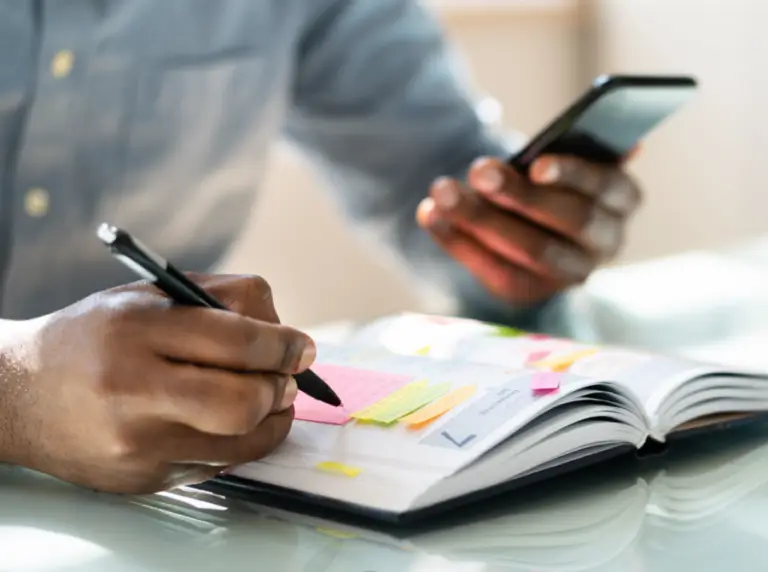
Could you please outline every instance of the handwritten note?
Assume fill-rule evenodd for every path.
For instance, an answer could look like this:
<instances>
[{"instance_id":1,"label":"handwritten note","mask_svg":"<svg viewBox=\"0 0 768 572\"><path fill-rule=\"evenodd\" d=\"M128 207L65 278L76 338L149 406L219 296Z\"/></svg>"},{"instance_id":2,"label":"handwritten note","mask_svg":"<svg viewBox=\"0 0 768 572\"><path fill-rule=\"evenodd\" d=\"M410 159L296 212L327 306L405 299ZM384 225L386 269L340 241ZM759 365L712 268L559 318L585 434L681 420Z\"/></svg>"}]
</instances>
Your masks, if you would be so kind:
<instances>
[{"instance_id":1,"label":"handwritten note","mask_svg":"<svg viewBox=\"0 0 768 572\"><path fill-rule=\"evenodd\" d=\"M531 389L536 393L549 393L559 390L562 375L561 373L553 372L540 372L533 375L531 382Z\"/></svg>"},{"instance_id":2,"label":"handwritten note","mask_svg":"<svg viewBox=\"0 0 768 572\"><path fill-rule=\"evenodd\" d=\"M588 356L590 356L598 352L598 348L589 348L577 351L561 356L557 356L533 363L528 365L541 369L556 372L565 372L577 361Z\"/></svg>"},{"instance_id":3,"label":"handwritten note","mask_svg":"<svg viewBox=\"0 0 768 572\"><path fill-rule=\"evenodd\" d=\"M421 380L405 386L378 402L360 411L353 413L352 417L358 420L386 424L390 424L428 404L445 394L450 388L451 383L443 383L430 386L427 380Z\"/></svg>"},{"instance_id":4,"label":"handwritten note","mask_svg":"<svg viewBox=\"0 0 768 572\"><path fill-rule=\"evenodd\" d=\"M401 419L401 422L407 424L409 428L418 429L423 427L454 408L476 394L476 385L465 386L460 387L447 394L428 405Z\"/></svg>"},{"instance_id":5,"label":"handwritten note","mask_svg":"<svg viewBox=\"0 0 768 572\"><path fill-rule=\"evenodd\" d=\"M408 383L412 378L405 376L327 364L315 364L312 369L318 375L338 394L344 407L334 407L316 400L300 392L294 403L296 419L334 425L342 425L350 421L350 413L367 407L381 400Z\"/></svg>"},{"instance_id":6,"label":"handwritten note","mask_svg":"<svg viewBox=\"0 0 768 572\"><path fill-rule=\"evenodd\" d=\"M445 425L436 431L426 436L418 442L426 445L438 447L465 450L480 442L520 412L520 402L519 380L513 380L506 384L490 389L483 395L446 421Z\"/></svg>"},{"instance_id":7,"label":"handwritten note","mask_svg":"<svg viewBox=\"0 0 768 572\"><path fill-rule=\"evenodd\" d=\"M360 474L362 472L359 468L352 467L335 462L326 462L317 463L316 468L321 471L331 473L353 478Z\"/></svg>"}]
</instances>

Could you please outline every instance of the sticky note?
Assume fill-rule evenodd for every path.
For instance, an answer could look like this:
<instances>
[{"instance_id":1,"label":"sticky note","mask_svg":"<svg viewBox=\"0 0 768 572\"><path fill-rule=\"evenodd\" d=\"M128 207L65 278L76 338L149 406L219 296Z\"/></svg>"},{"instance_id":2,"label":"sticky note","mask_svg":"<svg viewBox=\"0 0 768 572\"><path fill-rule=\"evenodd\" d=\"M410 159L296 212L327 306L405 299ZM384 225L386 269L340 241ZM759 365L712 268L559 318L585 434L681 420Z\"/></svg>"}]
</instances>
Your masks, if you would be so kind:
<instances>
[{"instance_id":1,"label":"sticky note","mask_svg":"<svg viewBox=\"0 0 768 572\"><path fill-rule=\"evenodd\" d=\"M562 374L555 372L540 372L533 375L531 382L531 389L536 393L547 393L559 390Z\"/></svg>"},{"instance_id":2,"label":"sticky note","mask_svg":"<svg viewBox=\"0 0 768 572\"><path fill-rule=\"evenodd\" d=\"M537 368L555 372L565 372L578 360L597 353L598 349L596 348L589 348L568 354L547 359L530 364L531 365Z\"/></svg>"},{"instance_id":3,"label":"sticky note","mask_svg":"<svg viewBox=\"0 0 768 572\"><path fill-rule=\"evenodd\" d=\"M476 386L472 385L457 388L448 394L404 417L400 421L412 428L419 428L439 417L473 396L476 392Z\"/></svg>"},{"instance_id":4,"label":"sticky note","mask_svg":"<svg viewBox=\"0 0 768 572\"><path fill-rule=\"evenodd\" d=\"M551 337L545 334L531 333L533 334L528 334L528 339L532 341L545 341L551 339Z\"/></svg>"},{"instance_id":5,"label":"sticky note","mask_svg":"<svg viewBox=\"0 0 768 572\"><path fill-rule=\"evenodd\" d=\"M377 402L412 381L412 377L328 364L316 364L311 368L319 376L338 394L344 407L334 407L316 400L299 391L294 404L296 419L327 424L342 425L350 421L350 412L357 411Z\"/></svg>"},{"instance_id":6,"label":"sticky note","mask_svg":"<svg viewBox=\"0 0 768 572\"><path fill-rule=\"evenodd\" d=\"M501 337L518 337L527 333L518 329L506 326L495 326L495 335Z\"/></svg>"},{"instance_id":7,"label":"sticky note","mask_svg":"<svg viewBox=\"0 0 768 572\"><path fill-rule=\"evenodd\" d=\"M531 364L543 360L550 355L551 351L547 350L541 350L539 351L531 352L526 359L526 364Z\"/></svg>"},{"instance_id":8,"label":"sticky note","mask_svg":"<svg viewBox=\"0 0 768 572\"><path fill-rule=\"evenodd\" d=\"M353 478L360 474L363 470L335 462L327 461L325 462L321 462L316 465L316 468L322 471Z\"/></svg>"},{"instance_id":9,"label":"sticky note","mask_svg":"<svg viewBox=\"0 0 768 572\"><path fill-rule=\"evenodd\" d=\"M424 406L445 394L450 389L451 383L430 385L426 379L408 384L380 401L362 410L353 413L351 417L361 421L367 421L385 424L393 423L408 414Z\"/></svg>"},{"instance_id":10,"label":"sticky note","mask_svg":"<svg viewBox=\"0 0 768 572\"><path fill-rule=\"evenodd\" d=\"M359 536L357 534L349 532L341 531L333 529L321 527L316 527L315 530L321 533L335 538L344 540L357 538Z\"/></svg>"}]
</instances>

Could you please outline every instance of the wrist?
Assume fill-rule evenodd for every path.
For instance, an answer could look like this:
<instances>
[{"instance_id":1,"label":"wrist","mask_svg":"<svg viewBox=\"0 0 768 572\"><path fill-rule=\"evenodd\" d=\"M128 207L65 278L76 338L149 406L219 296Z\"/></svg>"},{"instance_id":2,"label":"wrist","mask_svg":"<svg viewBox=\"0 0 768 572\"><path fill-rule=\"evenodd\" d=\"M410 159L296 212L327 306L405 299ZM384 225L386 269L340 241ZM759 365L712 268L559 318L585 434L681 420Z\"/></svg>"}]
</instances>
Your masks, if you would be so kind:
<instances>
[{"instance_id":1,"label":"wrist","mask_svg":"<svg viewBox=\"0 0 768 572\"><path fill-rule=\"evenodd\" d=\"M37 320L18 321L12 320L0 320L0 463L22 464L24 447L20 429L22 425L21 420L24 399L29 395L29 388L35 352L34 333L37 328Z\"/></svg>"}]
</instances>

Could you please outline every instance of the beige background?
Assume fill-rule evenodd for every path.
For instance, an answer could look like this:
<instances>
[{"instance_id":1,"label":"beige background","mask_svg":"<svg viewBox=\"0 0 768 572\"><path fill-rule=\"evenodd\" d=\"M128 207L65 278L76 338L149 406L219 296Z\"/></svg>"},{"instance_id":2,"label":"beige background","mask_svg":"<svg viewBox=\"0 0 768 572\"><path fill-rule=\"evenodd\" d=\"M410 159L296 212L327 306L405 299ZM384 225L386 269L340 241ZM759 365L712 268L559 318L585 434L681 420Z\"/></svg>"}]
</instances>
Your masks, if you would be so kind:
<instances>
[{"instance_id":1,"label":"beige background","mask_svg":"<svg viewBox=\"0 0 768 572\"><path fill-rule=\"evenodd\" d=\"M765 231L762 177L766 119L762 95L768 95L767 73L758 53L765 41L760 27L768 22L768 5L754 0L496 0L436 0L431 2L472 69L478 91L491 94L503 105L503 126L532 133L581 92L597 73L668 72L695 73L703 86L698 101L651 136L633 169L646 190L646 203L631 225L629 241L620 261L637 260L685 249L718 244ZM224 265L226 270L261 273L273 284L280 313L285 321L301 326L342 318L363 318L407 308L428 308L424 296L417 295L400 272L347 229L315 178L287 151L278 147L250 226Z\"/></svg>"}]
</instances>

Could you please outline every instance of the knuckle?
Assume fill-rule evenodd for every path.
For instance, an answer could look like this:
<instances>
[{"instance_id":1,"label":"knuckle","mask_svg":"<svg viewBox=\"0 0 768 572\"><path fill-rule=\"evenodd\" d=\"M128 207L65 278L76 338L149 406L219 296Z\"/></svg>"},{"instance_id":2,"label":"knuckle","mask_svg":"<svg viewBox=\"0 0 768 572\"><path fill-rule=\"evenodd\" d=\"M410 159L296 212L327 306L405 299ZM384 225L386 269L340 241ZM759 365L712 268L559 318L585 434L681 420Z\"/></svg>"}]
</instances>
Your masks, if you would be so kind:
<instances>
[{"instance_id":1,"label":"knuckle","mask_svg":"<svg viewBox=\"0 0 768 572\"><path fill-rule=\"evenodd\" d=\"M216 423L223 433L234 435L242 435L250 433L260 422L271 407L272 403L259 389L259 384L253 383L254 379L238 380L227 387L224 406L217 417Z\"/></svg>"},{"instance_id":2,"label":"knuckle","mask_svg":"<svg viewBox=\"0 0 768 572\"><path fill-rule=\"evenodd\" d=\"M105 447L105 452L108 458L120 462L133 461L138 458L141 453L142 448L135 437L129 432L124 429L118 427L108 435Z\"/></svg>"},{"instance_id":3,"label":"knuckle","mask_svg":"<svg viewBox=\"0 0 768 572\"><path fill-rule=\"evenodd\" d=\"M260 302L271 300L272 296L272 292L271 287L267 281L263 277L256 275L251 275L244 278L243 283L245 292L248 299Z\"/></svg>"},{"instance_id":4,"label":"knuckle","mask_svg":"<svg viewBox=\"0 0 768 572\"><path fill-rule=\"evenodd\" d=\"M286 327L280 327L280 353L281 355L279 367L279 371L293 371L298 370L306 346L306 342L305 338L296 332Z\"/></svg>"}]
</instances>

